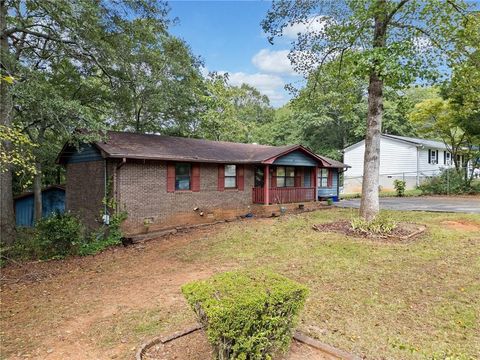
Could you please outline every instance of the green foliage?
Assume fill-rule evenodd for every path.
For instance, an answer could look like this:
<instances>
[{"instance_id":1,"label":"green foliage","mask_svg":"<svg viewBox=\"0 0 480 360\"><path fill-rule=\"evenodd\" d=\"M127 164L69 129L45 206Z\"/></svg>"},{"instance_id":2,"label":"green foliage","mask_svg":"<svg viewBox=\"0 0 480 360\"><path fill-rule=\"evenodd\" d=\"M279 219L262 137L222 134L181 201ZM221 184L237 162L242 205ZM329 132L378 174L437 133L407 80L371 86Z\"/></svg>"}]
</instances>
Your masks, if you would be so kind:
<instances>
[{"instance_id":1,"label":"green foliage","mask_svg":"<svg viewBox=\"0 0 480 360\"><path fill-rule=\"evenodd\" d=\"M392 218L384 215L380 214L370 221L368 221L361 217L354 217L351 221L351 226L353 230L362 232L366 233L379 234L387 234L392 232L396 228L397 224Z\"/></svg>"},{"instance_id":2,"label":"green foliage","mask_svg":"<svg viewBox=\"0 0 480 360\"><path fill-rule=\"evenodd\" d=\"M42 259L46 259L54 257L62 257L77 254L85 235L85 230L78 218L74 215L68 213L62 214L57 213L42 219L36 223L35 245L38 251L36 257Z\"/></svg>"},{"instance_id":3,"label":"green foliage","mask_svg":"<svg viewBox=\"0 0 480 360\"><path fill-rule=\"evenodd\" d=\"M457 170L452 168L450 169L444 169L439 176L430 177L423 181L417 188L422 191L423 194L436 194L440 195L461 194L469 194L480 193L480 183L472 182L465 178L465 174L464 170Z\"/></svg>"},{"instance_id":4,"label":"green foliage","mask_svg":"<svg viewBox=\"0 0 480 360\"><path fill-rule=\"evenodd\" d=\"M300 312L303 307L308 291L306 287L284 277L269 271L237 271L218 274L207 280L199 281L184 285L182 291L187 300L205 327L209 340L215 348L217 359L271 359L274 354L288 349Z\"/></svg>"},{"instance_id":5,"label":"green foliage","mask_svg":"<svg viewBox=\"0 0 480 360\"><path fill-rule=\"evenodd\" d=\"M15 126L8 127L0 124L0 172L5 171L10 167L13 167L16 176L23 176L27 178L31 181L32 176L36 170L33 164L33 150L36 145L23 133L19 127ZM5 144L9 144L7 149Z\"/></svg>"},{"instance_id":6,"label":"green foliage","mask_svg":"<svg viewBox=\"0 0 480 360\"><path fill-rule=\"evenodd\" d=\"M405 194L406 182L403 180L396 179L393 184L396 192L396 196L401 197L405 196Z\"/></svg>"},{"instance_id":7,"label":"green foliage","mask_svg":"<svg viewBox=\"0 0 480 360\"><path fill-rule=\"evenodd\" d=\"M121 240L123 235L121 229L121 225L127 217L127 212L121 212L110 217L109 225L103 225L97 230L92 233L89 238L84 241L79 249L79 255L83 256L96 254L111 246L113 246L121 244Z\"/></svg>"},{"instance_id":8,"label":"green foliage","mask_svg":"<svg viewBox=\"0 0 480 360\"><path fill-rule=\"evenodd\" d=\"M104 225L98 229L89 234L76 216L68 213L62 214L57 213L42 219L38 222L34 228L21 228L17 230L18 235L14 245L7 247L0 248L0 260L7 262L10 260L28 260L60 258L72 255L78 255L82 256L93 255L102 251L111 246L120 245L122 236L121 225L127 216L126 212L122 212L111 217L109 226Z\"/></svg>"},{"instance_id":9,"label":"green foliage","mask_svg":"<svg viewBox=\"0 0 480 360\"><path fill-rule=\"evenodd\" d=\"M282 145L296 143L301 143L316 152L334 159L341 160L342 155L341 150L346 147L363 139L366 128L365 115L367 107L367 98L365 94L366 82L351 73L351 65L337 61L332 61L308 77L307 84L290 103L275 111L275 115L273 120L264 124L260 127L256 138L258 142L276 145ZM406 136L416 136L417 134L412 122L408 121L408 115L417 103L428 97L434 91L432 87L413 87L401 92L385 89L383 131L392 134Z\"/></svg>"},{"instance_id":10,"label":"green foliage","mask_svg":"<svg viewBox=\"0 0 480 360\"><path fill-rule=\"evenodd\" d=\"M262 94L256 89L248 85L234 86L228 84L228 74L223 75L211 73L205 81L205 92L201 98L203 109L200 115L200 123L195 135L208 139L228 141L245 142L251 142L263 140L262 125L269 123L273 120L274 110L270 105L268 97Z\"/></svg>"}]
</instances>

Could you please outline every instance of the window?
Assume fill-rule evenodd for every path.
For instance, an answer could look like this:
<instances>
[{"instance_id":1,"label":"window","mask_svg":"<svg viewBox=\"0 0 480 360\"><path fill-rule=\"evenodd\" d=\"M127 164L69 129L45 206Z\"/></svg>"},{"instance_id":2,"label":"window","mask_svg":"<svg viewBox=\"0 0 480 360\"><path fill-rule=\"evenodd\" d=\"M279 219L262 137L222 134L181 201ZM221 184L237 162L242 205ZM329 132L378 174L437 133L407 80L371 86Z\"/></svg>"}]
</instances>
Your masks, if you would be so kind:
<instances>
[{"instance_id":1,"label":"window","mask_svg":"<svg viewBox=\"0 0 480 360\"><path fill-rule=\"evenodd\" d=\"M260 187L260 188L264 187L264 169L260 167L256 167L255 170L255 184L254 186L258 188Z\"/></svg>"},{"instance_id":2,"label":"window","mask_svg":"<svg viewBox=\"0 0 480 360\"><path fill-rule=\"evenodd\" d=\"M276 181L277 187L294 187L295 183L295 167L290 167L280 166L276 168Z\"/></svg>"},{"instance_id":3,"label":"window","mask_svg":"<svg viewBox=\"0 0 480 360\"><path fill-rule=\"evenodd\" d=\"M328 187L328 182L329 170L327 169L321 168L319 174L319 187L324 187L322 188Z\"/></svg>"},{"instance_id":4,"label":"window","mask_svg":"<svg viewBox=\"0 0 480 360\"><path fill-rule=\"evenodd\" d=\"M451 154L449 152L445 152L445 154L446 162L444 162L448 165L451 165Z\"/></svg>"},{"instance_id":5,"label":"window","mask_svg":"<svg viewBox=\"0 0 480 360\"><path fill-rule=\"evenodd\" d=\"M429 163L432 164L437 164L438 160L437 158L438 150L429 150Z\"/></svg>"},{"instance_id":6,"label":"window","mask_svg":"<svg viewBox=\"0 0 480 360\"><path fill-rule=\"evenodd\" d=\"M236 165L225 165L224 180L224 187L227 188L235 188L237 187L236 180Z\"/></svg>"},{"instance_id":7,"label":"window","mask_svg":"<svg viewBox=\"0 0 480 360\"><path fill-rule=\"evenodd\" d=\"M191 188L191 164L187 163L177 163L175 166L175 190L190 190Z\"/></svg>"}]
</instances>

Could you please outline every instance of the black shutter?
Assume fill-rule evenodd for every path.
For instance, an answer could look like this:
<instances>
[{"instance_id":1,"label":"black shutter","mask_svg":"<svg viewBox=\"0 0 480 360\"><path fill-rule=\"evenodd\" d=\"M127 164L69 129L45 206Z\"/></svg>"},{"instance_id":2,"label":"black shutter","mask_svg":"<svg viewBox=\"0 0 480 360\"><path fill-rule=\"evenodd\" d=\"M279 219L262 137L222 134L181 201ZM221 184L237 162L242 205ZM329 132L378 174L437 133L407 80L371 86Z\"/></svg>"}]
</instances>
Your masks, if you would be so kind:
<instances>
[{"instance_id":1,"label":"black shutter","mask_svg":"<svg viewBox=\"0 0 480 360\"><path fill-rule=\"evenodd\" d=\"M429 148L428 153L428 162L430 165L431 161L431 151Z\"/></svg>"},{"instance_id":2,"label":"black shutter","mask_svg":"<svg viewBox=\"0 0 480 360\"><path fill-rule=\"evenodd\" d=\"M443 152L444 156L444 166L446 163L446 151Z\"/></svg>"},{"instance_id":3,"label":"black shutter","mask_svg":"<svg viewBox=\"0 0 480 360\"><path fill-rule=\"evenodd\" d=\"M436 150L436 164L439 164L438 150Z\"/></svg>"}]
</instances>

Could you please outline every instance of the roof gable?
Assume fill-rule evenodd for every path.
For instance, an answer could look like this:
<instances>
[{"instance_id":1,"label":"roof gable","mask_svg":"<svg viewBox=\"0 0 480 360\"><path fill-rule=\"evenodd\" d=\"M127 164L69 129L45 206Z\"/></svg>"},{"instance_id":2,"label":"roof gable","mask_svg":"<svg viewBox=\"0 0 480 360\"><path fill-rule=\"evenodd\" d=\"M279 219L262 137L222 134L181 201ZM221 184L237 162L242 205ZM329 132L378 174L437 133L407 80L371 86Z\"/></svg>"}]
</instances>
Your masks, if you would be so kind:
<instances>
[{"instance_id":1,"label":"roof gable","mask_svg":"<svg viewBox=\"0 0 480 360\"><path fill-rule=\"evenodd\" d=\"M284 165L305 166L316 166L318 163L318 161L310 156L299 150L295 150L279 157L274 160L273 164L278 165Z\"/></svg>"}]
</instances>

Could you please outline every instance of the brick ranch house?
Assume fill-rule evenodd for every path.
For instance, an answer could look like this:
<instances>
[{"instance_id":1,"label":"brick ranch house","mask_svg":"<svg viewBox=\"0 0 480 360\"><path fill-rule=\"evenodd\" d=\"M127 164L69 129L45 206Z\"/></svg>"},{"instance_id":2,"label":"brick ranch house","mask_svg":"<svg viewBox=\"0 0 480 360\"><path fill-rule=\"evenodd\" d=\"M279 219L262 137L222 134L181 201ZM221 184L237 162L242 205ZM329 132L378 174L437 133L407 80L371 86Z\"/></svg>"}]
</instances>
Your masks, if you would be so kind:
<instances>
[{"instance_id":1,"label":"brick ranch house","mask_svg":"<svg viewBox=\"0 0 480 360\"><path fill-rule=\"evenodd\" d=\"M129 215L122 227L128 235L144 232L147 224L150 231L159 229L232 218L256 211L264 205L298 203L316 201L320 198L338 196L339 173L349 166L337 161L315 154L301 145L281 146L270 146L121 132L108 131L103 141L82 144L78 147L65 145L56 161L66 167L66 210L78 214L87 226L91 228L98 226L104 214L125 210ZM102 199L113 196L115 209L108 209Z\"/></svg>"}]
</instances>

